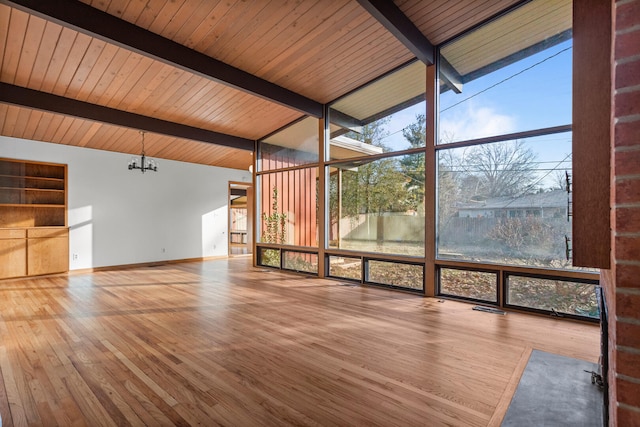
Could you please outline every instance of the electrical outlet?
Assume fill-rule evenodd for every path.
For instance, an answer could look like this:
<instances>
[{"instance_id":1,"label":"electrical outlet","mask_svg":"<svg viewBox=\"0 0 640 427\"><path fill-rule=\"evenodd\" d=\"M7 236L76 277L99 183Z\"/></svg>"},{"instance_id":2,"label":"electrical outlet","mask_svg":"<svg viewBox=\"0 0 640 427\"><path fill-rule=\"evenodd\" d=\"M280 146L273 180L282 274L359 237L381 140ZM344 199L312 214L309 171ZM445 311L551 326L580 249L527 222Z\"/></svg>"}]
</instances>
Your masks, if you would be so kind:
<instances>
[{"instance_id":1,"label":"electrical outlet","mask_svg":"<svg viewBox=\"0 0 640 427\"><path fill-rule=\"evenodd\" d=\"M77 260L78 258L78 254L72 254L72 260Z\"/></svg>"},{"instance_id":2,"label":"electrical outlet","mask_svg":"<svg viewBox=\"0 0 640 427\"><path fill-rule=\"evenodd\" d=\"M161 248L161 252L164 253L166 252L166 249L165 248Z\"/></svg>"}]
</instances>

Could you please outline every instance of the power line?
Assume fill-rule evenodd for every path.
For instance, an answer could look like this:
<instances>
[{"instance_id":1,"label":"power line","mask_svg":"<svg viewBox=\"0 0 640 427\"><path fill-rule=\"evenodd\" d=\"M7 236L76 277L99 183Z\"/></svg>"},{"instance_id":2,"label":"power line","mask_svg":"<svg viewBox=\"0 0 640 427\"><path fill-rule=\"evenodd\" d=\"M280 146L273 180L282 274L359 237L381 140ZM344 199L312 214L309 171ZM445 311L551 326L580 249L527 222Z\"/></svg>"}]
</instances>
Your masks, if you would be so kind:
<instances>
[{"instance_id":1,"label":"power line","mask_svg":"<svg viewBox=\"0 0 640 427\"><path fill-rule=\"evenodd\" d=\"M557 56L566 51L567 51L573 48L570 46L561 50L550 56L545 58L540 61L535 63L528 67L523 69L516 73L512 75L507 77L500 81L466 98L461 100L454 104L444 109L440 110L440 113L444 112L485 92L535 67ZM407 126L396 131L386 135L379 139L383 140L404 131L412 125L407 125Z\"/></svg>"},{"instance_id":2,"label":"power line","mask_svg":"<svg viewBox=\"0 0 640 427\"><path fill-rule=\"evenodd\" d=\"M572 46L569 46L542 60L529 66L514 74L468 97L444 109L440 110L441 113L450 109L466 101L499 85L533 68L557 56L566 51L572 49Z\"/></svg>"},{"instance_id":3,"label":"power line","mask_svg":"<svg viewBox=\"0 0 640 427\"><path fill-rule=\"evenodd\" d=\"M480 169L466 169L462 167L458 169L450 169L442 170L442 172L458 172L477 173L481 173L486 172L486 170ZM554 171L559 169L555 167L553 168L538 168L527 170L526 172L537 172ZM497 173L502 172L524 172L526 170L519 169L496 169L493 171ZM567 162L561 162L564 163L569 163Z\"/></svg>"},{"instance_id":4,"label":"power line","mask_svg":"<svg viewBox=\"0 0 640 427\"><path fill-rule=\"evenodd\" d=\"M555 170L559 170L557 168L568 158L572 156L570 152L562 161L558 162L556 168L550 170L544 175L527 187L521 191L520 195L517 196L512 200L504 206L505 208L510 206L513 203L519 198L522 197L527 194L539 183L543 180Z\"/></svg>"}]
</instances>

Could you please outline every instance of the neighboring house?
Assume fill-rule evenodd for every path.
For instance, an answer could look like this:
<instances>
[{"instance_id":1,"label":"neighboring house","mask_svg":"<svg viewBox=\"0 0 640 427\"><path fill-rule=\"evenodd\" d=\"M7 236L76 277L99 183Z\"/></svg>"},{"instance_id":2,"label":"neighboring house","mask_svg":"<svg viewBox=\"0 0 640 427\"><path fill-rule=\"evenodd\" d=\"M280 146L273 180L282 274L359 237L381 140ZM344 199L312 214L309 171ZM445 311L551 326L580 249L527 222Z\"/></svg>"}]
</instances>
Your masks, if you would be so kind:
<instances>
[{"instance_id":1,"label":"neighboring house","mask_svg":"<svg viewBox=\"0 0 640 427\"><path fill-rule=\"evenodd\" d=\"M490 198L480 201L471 201L458 204L458 217L500 218L534 217L549 218L566 218L569 205L567 192L563 190L553 190L547 192L532 194L516 197L507 196Z\"/></svg>"}]
</instances>

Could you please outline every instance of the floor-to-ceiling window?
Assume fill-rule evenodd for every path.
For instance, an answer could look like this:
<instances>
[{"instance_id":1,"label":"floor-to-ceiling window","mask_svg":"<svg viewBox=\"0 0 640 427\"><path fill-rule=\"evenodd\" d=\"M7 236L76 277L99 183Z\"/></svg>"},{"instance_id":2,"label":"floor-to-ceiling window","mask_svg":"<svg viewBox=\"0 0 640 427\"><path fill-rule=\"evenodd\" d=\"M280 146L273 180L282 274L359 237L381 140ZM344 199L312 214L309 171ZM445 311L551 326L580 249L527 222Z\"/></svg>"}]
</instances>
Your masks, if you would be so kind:
<instances>
[{"instance_id":1,"label":"floor-to-ceiling window","mask_svg":"<svg viewBox=\"0 0 640 427\"><path fill-rule=\"evenodd\" d=\"M594 290L597 278L588 272L578 271L571 264L572 76L571 0L534 0L440 47L440 86L438 130L436 146L437 216L436 248L438 288L440 294L571 316L597 316L597 304Z\"/></svg>"},{"instance_id":2,"label":"floor-to-ceiling window","mask_svg":"<svg viewBox=\"0 0 640 427\"><path fill-rule=\"evenodd\" d=\"M425 213L425 66L417 60L400 68L331 104L329 111L330 133L325 154L326 175L328 183L327 200L327 276L418 291L424 290Z\"/></svg>"},{"instance_id":3,"label":"floor-to-ceiling window","mask_svg":"<svg viewBox=\"0 0 640 427\"><path fill-rule=\"evenodd\" d=\"M571 267L572 90L572 0L532 0L437 47L438 90L435 96L427 76L435 74L420 61L411 61L328 105L325 119L304 118L260 141L258 162L259 216L258 264L370 284L564 316L583 318L597 318L596 272Z\"/></svg>"}]
</instances>

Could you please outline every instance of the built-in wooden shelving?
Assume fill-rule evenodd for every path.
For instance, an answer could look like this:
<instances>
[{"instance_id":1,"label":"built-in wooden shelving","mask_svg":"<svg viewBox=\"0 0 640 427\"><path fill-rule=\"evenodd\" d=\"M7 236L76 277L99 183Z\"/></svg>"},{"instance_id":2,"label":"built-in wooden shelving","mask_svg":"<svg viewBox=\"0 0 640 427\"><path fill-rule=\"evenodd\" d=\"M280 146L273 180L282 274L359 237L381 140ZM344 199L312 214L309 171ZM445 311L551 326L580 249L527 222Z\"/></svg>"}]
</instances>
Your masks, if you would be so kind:
<instances>
[{"instance_id":1,"label":"built-in wooden shelving","mask_svg":"<svg viewBox=\"0 0 640 427\"><path fill-rule=\"evenodd\" d=\"M6 278L62 272L68 270L67 190L66 186L67 165L9 159L0 159L0 278Z\"/></svg>"}]
</instances>

